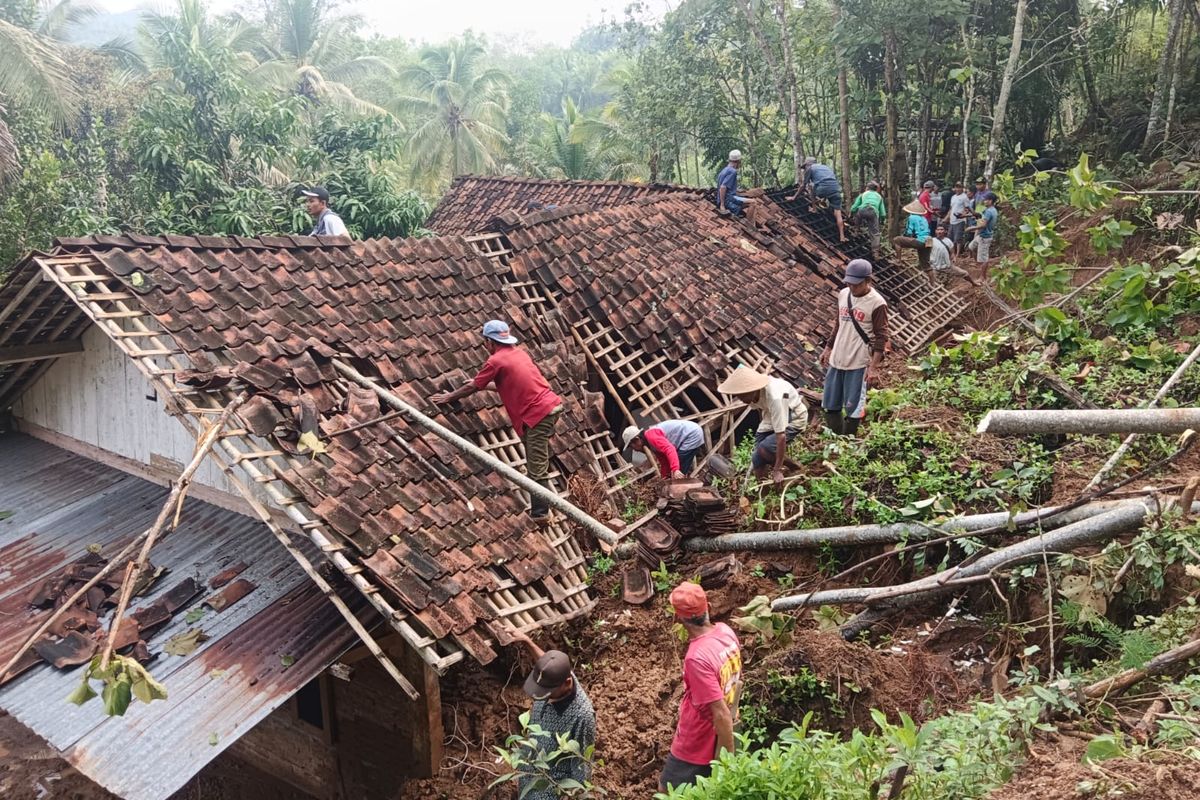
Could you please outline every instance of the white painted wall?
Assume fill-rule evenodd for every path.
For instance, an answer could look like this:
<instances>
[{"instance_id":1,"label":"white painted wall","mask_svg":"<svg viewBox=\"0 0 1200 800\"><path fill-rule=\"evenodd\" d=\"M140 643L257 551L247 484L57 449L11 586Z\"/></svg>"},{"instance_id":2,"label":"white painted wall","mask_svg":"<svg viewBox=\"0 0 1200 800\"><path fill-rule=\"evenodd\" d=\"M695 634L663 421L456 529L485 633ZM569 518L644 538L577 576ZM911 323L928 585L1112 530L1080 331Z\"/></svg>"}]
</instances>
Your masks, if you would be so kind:
<instances>
[{"instance_id":1,"label":"white painted wall","mask_svg":"<svg viewBox=\"0 0 1200 800\"><path fill-rule=\"evenodd\" d=\"M152 455L185 465L194 453L195 441L181 423L166 412L161 399L154 399L151 385L131 360L120 351L94 324L82 337L85 351L58 359L44 375L24 392L14 405L14 416L85 443L147 465L163 466L150 460ZM235 495L239 492L213 462L209 460L196 473L195 482Z\"/></svg>"}]
</instances>

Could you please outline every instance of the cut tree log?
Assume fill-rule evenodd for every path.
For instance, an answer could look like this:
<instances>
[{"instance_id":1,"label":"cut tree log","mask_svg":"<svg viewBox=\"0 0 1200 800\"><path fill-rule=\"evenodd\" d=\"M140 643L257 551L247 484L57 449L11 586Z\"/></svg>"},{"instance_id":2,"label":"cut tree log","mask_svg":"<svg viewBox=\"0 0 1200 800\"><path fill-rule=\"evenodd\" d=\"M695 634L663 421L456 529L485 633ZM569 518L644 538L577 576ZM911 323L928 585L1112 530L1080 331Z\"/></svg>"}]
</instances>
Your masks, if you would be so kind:
<instances>
[{"instance_id":1,"label":"cut tree log","mask_svg":"<svg viewBox=\"0 0 1200 800\"><path fill-rule=\"evenodd\" d=\"M955 567L924 578L895 586L846 588L796 594L776 599L772 604L773 612L823 605L861 604L891 608L900 608L918 604L934 596L955 590L965 583L984 579L1001 569L1037 561L1047 553L1064 553L1086 545L1110 539L1139 527L1147 515L1159 506L1152 500L1123 502L1099 515L1078 521L992 552L961 568Z\"/></svg>"},{"instance_id":2,"label":"cut tree log","mask_svg":"<svg viewBox=\"0 0 1200 800\"><path fill-rule=\"evenodd\" d=\"M1087 434L1142 433L1171 434L1200 429L1200 408L1175 408L1171 409L1131 409L991 410L979 424L976 433L1000 435L1043 434Z\"/></svg>"},{"instance_id":3,"label":"cut tree log","mask_svg":"<svg viewBox=\"0 0 1200 800\"><path fill-rule=\"evenodd\" d=\"M1143 668L1129 669L1109 678L1094 683L1084 688L1083 693L1088 698L1110 697L1122 693L1144 679L1165 673L1191 659L1200 655L1200 636L1182 645L1155 656Z\"/></svg>"},{"instance_id":4,"label":"cut tree log","mask_svg":"<svg viewBox=\"0 0 1200 800\"><path fill-rule=\"evenodd\" d=\"M447 442L464 455L497 472L500 476L529 493L540 498L610 546L618 544L619 538L616 533L576 506L485 451L417 409L396 394L363 375L354 368L338 359L334 359L331 364L348 379L376 393L384 402L405 414L409 420Z\"/></svg>"}]
</instances>

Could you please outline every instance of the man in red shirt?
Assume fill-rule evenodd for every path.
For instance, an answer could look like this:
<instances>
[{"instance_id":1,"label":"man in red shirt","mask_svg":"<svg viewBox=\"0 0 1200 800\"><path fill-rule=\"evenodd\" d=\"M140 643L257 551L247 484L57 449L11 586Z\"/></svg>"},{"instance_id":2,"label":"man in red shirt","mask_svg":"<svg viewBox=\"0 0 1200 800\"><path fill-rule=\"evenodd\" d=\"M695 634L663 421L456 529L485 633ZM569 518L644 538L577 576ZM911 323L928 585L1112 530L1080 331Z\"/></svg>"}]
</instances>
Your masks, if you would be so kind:
<instances>
[{"instance_id":1,"label":"man in red shirt","mask_svg":"<svg viewBox=\"0 0 1200 800\"><path fill-rule=\"evenodd\" d=\"M924 182L922 190L917 199L920 204L925 210L924 215L932 230L934 221L937 216L932 206L932 193L936 189L936 185L934 181L928 180Z\"/></svg>"},{"instance_id":2,"label":"man in red shirt","mask_svg":"<svg viewBox=\"0 0 1200 800\"><path fill-rule=\"evenodd\" d=\"M533 480L549 488L547 477L549 470L549 439L562 408L562 399L550 389L546 380L525 350L516 347L518 340L512 336L506 322L493 320L485 324L482 332L487 344L489 357L477 375L469 382L456 390L432 395L429 400L438 405L445 405L484 389L493 383L516 432L521 438L525 448L527 474ZM530 517L536 520L546 520L549 510L548 503L539 497L531 496Z\"/></svg>"},{"instance_id":3,"label":"man in red shirt","mask_svg":"<svg viewBox=\"0 0 1200 800\"><path fill-rule=\"evenodd\" d=\"M677 619L687 631L689 642L683 665L684 694L681 700L678 725L659 782L659 790L666 793L670 787L692 784L700 777L710 774L712 761L722 750L734 752L734 724L742 683L742 664L739 637L726 625L709 621L707 595L697 583L684 582L671 591L670 600Z\"/></svg>"}]
</instances>

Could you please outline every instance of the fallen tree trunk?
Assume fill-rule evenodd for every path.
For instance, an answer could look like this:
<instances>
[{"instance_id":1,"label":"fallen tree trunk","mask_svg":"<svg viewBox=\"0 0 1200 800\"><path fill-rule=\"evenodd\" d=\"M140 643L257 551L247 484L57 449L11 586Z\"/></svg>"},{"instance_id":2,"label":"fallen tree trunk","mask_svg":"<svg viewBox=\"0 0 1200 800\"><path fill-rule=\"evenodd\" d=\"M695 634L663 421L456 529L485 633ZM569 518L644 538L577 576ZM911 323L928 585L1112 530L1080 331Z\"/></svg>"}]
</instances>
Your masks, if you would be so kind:
<instances>
[{"instance_id":1,"label":"fallen tree trunk","mask_svg":"<svg viewBox=\"0 0 1200 800\"><path fill-rule=\"evenodd\" d=\"M1055 528L1102 514L1129 501L1097 501L1059 514L1055 507L1037 509L1014 515L1006 511L958 517L933 525L902 523L775 531L736 533L712 537L696 537L684 540L683 549L690 552L754 552L814 548L829 544L839 546L885 544L932 538L940 534L966 533L991 529L1010 527L1017 529L1036 524L1044 518L1047 528Z\"/></svg>"},{"instance_id":2,"label":"fallen tree trunk","mask_svg":"<svg viewBox=\"0 0 1200 800\"><path fill-rule=\"evenodd\" d=\"M976 433L1000 435L1039 434L1092 434L1137 433L1171 434L1200 429L1200 408L1175 408L1171 409L1120 409L1116 410L1076 409L1052 410L991 410L979 424Z\"/></svg>"},{"instance_id":3,"label":"fallen tree trunk","mask_svg":"<svg viewBox=\"0 0 1200 800\"><path fill-rule=\"evenodd\" d=\"M771 604L774 612L806 607L825 605L863 604L875 607L900 608L918 604L936 595L952 591L966 582L985 579L997 570L1040 560L1044 554L1069 552L1082 546L1110 539L1139 527L1151 509L1146 502L1132 501L1119 504L1099 515L1081 520L992 552L961 568L956 567L909 583L886 587L855 587L797 594L777 599Z\"/></svg>"},{"instance_id":4,"label":"fallen tree trunk","mask_svg":"<svg viewBox=\"0 0 1200 800\"><path fill-rule=\"evenodd\" d=\"M1129 669L1109 678L1094 683L1084 688L1083 693L1088 698L1106 697L1122 693L1137 683L1149 677L1162 674L1194 657L1200 656L1200 638L1196 638L1182 645L1155 656L1143 668Z\"/></svg>"}]
</instances>

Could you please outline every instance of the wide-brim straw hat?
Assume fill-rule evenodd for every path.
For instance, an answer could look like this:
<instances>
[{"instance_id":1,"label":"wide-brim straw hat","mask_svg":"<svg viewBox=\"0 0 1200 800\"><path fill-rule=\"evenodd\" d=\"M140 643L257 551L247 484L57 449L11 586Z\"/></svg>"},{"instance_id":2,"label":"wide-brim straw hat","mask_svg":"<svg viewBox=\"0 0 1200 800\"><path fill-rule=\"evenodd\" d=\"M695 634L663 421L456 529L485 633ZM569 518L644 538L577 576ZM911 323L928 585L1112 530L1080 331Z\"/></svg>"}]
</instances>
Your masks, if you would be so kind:
<instances>
[{"instance_id":1,"label":"wide-brim straw hat","mask_svg":"<svg viewBox=\"0 0 1200 800\"><path fill-rule=\"evenodd\" d=\"M743 365L738 367L717 388L720 393L728 395L734 395L747 394L758 391L766 387L770 380L769 376L752 369Z\"/></svg>"},{"instance_id":2,"label":"wide-brim straw hat","mask_svg":"<svg viewBox=\"0 0 1200 800\"><path fill-rule=\"evenodd\" d=\"M913 200L902 208L905 213L925 215L928 210L917 200Z\"/></svg>"}]
</instances>

